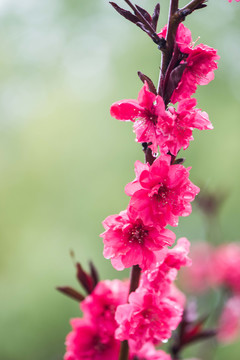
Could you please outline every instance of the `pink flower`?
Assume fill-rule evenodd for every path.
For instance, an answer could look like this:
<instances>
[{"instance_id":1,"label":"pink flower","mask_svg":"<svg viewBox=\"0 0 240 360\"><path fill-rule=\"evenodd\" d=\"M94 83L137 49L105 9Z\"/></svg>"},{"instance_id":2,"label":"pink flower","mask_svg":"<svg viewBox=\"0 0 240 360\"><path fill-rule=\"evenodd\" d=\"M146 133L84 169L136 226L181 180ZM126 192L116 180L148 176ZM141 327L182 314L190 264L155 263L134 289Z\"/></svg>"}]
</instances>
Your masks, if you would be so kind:
<instances>
[{"instance_id":1,"label":"pink flower","mask_svg":"<svg viewBox=\"0 0 240 360\"><path fill-rule=\"evenodd\" d=\"M102 339L105 335L106 338L113 336L117 325L115 321L115 312L118 305L126 303L127 301L129 286L128 282L123 282L119 280L106 280L98 283L98 284L92 293L86 297L86 299L82 302L80 306L85 318L86 319L93 324L95 323L101 333Z\"/></svg>"},{"instance_id":2,"label":"pink flower","mask_svg":"<svg viewBox=\"0 0 240 360\"><path fill-rule=\"evenodd\" d=\"M228 0L230 4L232 1L232 0ZM234 1L239 2L240 0L236 0Z\"/></svg>"},{"instance_id":3,"label":"pink flower","mask_svg":"<svg viewBox=\"0 0 240 360\"><path fill-rule=\"evenodd\" d=\"M179 216L188 216L191 212L191 207L190 202L194 200L195 196L199 192L199 188L189 181L189 175L190 168L185 168L181 165L170 165L171 157L167 155L162 155L156 159L152 165L146 164L142 164L139 160L135 164L136 179L127 185L125 189L126 194L131 197L129 207L129 211L133 214L138 214L138 215L146 225L159 224L162 228L168 224L173 226L177 226Z\"/></svg>"},{"instance_id":4,"label":"pink flower","mask_svg":"<svg viewBox=\"0 0 240 360\"><path fill-rule=\"evenodd\" d=\"M181 52L185 53L185 52L189 50L191 45L192 41L191 31L186 27L185 27L183 23L180 23L176 34L176 41ZM158 35L159 37L163 37L166 38L167 30L167 25L165 25Z\"/></svg>"},{"instance_id":5,"label":"pink flower","mask_svg":"<svg viewBox=\"0 0 240 360\"><path fill-rule=\"evenodd\" d=\"M98 328L84 319L77 319L79 318L71 320L73 331L68 334L66 340L66 352L63 360L118 360L118 356L120 347L120 342L113 337L109 337L107 340L102 338Z\"/></svg>"},{"instance_id":6,"label":"pink flower","mask_svg":"<svg viewBox=\"0 0 240 360\"><path fill-rule=\"evenodd\" d=\"M181 79L177 87L174 91L171 98L172 103L188 98L196 91L198 85L205 85L214 79L214 72L217 68L217 64L216 62L219 58L216 50L204 44L200 44L195 47L193 47L192 39L190 30L181 23L178 28L176 36L176 41L184 59L180 62L187 65L184 71ZM166 25L158 35L165 38L166 36Z\"/></svg>"},{"instance_id":7,"label":"pink flower","mask_svg":"<svg viewBox=\"0 0 240 360\"><path fill-rule=\"evenodd\" d=\"M103 253L105 258L110 258L113 266L115 269L120 270L130 267L134 265L139 265L144 270L154 266L159 261L164 257L165 253L162 251L163 247L172 245L175 239L175 234L171 231L167 229L163 229L158 226L146 226L138 216L133 216L129 211L124 211L117 215L111 215L104 220L103 225L106 230L101 236L103 237L104 247L104 251Z\"/></svg>"},{"instance_id":8,"label":"pink flower","mask_svg":"<svg viewBox=\"0 0 240 360\"><path fill-rule=\"evenodd\" d=\"M225 305L219 321L218 338L219 341L225 343L229 343L234 341L239 336L240 330L240 299L239 295L234 297L230 298Z\"/></svg>"},{"instance_id":9,"label":"pink flower","mask_svg":"<svg viewBox=\"0 0 240 360\"><path fill-rule=\"evenodd\" d=\"M131 354L130 359L133 360L137 357L138 360L171 360L171 359L170 355L166 354L164 351L160 350L156 350L154 346L151 342L145 343L141 349L137 351L138 350L133 351L133 347L131 341L130 342L130 352Z\"/></svg>"},{"instance_id":10,"label":"pink flower","mask_svg":"<svg viewBox=\"0 0 240 360\"><path fill-rule=\"evenodd\" d=\"M157 151L158 141L158 135L157 128L160 121L167 124L167 123L172 121L169 113L165 111L165 105L163 99L158 94L157 96L148 90L148 86L146 82L145 84L139 93L137 100L125 100L119 101L115 103L111 106L110 112L113 117L119 120L127 121L129 120L134 122L134 131L136 134L136 142L143 142L152 143L151 148L154 153L158 152Z\"/></svg>"},{"instance_id":11,"label":"pink flower","mask_svg":"<svg viewBox=\"0 0 240 360\"><path fill-rule=\"evenodd\" d=\"M206 45L200 44L189 51L188 56L186 60L186 67L183 73L181 80L176 88L173 93L171 99L172 103L176 103L176 102L189 97L197 90L197 85L206 85L214 79L214 70L218 68L216 61L220 58L217 54L216 50Z\"/></svg>"},{"instance_id":12,"label":"pink flower","mask_svg":"<svg viewBox=\"0 0 240 360\"><path fill-rule=\"evenodd\" d=\"M135 342L136 349L140 349L144 344L144 343L149 341L155 344L157 344L171 337L171 332L176 329L181 319L183 310L180 305L166 297L161 298L154 293L149 292L148 290L139 288L138 290L130 294L129 299L129 304L121 305L117 308L116 315L116 320L119 325L114 336L118 339L121 340L129 339Z\"/></svg>"},{"instance_id":13,"label":"pink flower","mask_svg":"<svg viewBox=\"0 0 240 360\"><path fill-rule=\"evenodd\" d=\"M169 150L171 154L176 155L182 147L184 151L189 145L189 141L193 140L192 132L195 127L200 130L213 129L213 127L210 121L206 112L203 112L199 109L195 108L196 104L196 99L192 99L188 98L190 99L185 99L179 102L177 110L174 109L174 107L169 107L169 111L173 114L173 120L172 125L167 128L163 126L163 128L159 122L159 131L165 128L165 132L162 132L162 137L159 136L159 143L161 139L160 149L163 153L167 153Z\"/></svg>"},{"instance_id":14,"label":"pink flower","mask_svg":"<svg viewBox=\"0 0 240 360\"><path fill-rule=\"evenodd\" d=\"M229 288L235 293L240 294L240 245L239 243L229 243L231 244L222 245L216 249L212 261L212 277L215 284L224 286Z\"/></svg>"}]
</instances>

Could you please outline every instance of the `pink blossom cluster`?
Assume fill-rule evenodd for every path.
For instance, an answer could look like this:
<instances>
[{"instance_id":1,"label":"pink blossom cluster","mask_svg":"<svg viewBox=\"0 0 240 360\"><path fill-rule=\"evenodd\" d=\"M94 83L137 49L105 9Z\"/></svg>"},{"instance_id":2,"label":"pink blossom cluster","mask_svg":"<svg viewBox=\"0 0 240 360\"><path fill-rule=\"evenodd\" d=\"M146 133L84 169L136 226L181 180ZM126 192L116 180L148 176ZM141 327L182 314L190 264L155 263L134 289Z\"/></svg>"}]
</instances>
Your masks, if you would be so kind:
<instances>
[{"instance_id":1,"label":"pink blossom cluster","mask_svg":"<svg viewBox=\"0 0 240 360\"><path fill-rule=\"evenodd\" d=\"M227 293L228 299L224 306L219 320L218 339L222 342L230 342L235 340L240 334L240 249L240 243L236 242L234 243L224 244L215 248L206 243L197 243L192 246L191 253L191 258L193 262L191 269L184 269L182 276L182 286L184 288L192 293L203 293L207 291L211 288L220 288Z\"/></svg>"},{"instance_id":2,"label":"pink blossom cluster","mask_svg":"<svg viewBox=\"0 0 240 360\"><path fill-rule=\"evenodd\" d=\"M136 161L135 166L135 179L126 185L125 192L130 198L127 209L115 215L108 216L103 222L105 232L101 234L104 245L104 257L110 259L114 268L120 270L137 265L142 269L140 283L137 289L129 294L128 301L118 306L116 312L116 320L118 325L115 332L115 338L121 341L128 340L132 350L140 351L145 343L160 344L169 339L181 320L185 298L173 283L181 266L189 265L190 261L187 256L189 245L188 240L184 238L180 239L174 248L168 249L174 243L175 235L167 226L177 227L180 216L188 216L192 212L191 204L200 189L189 180L190 169L175 161L176 156L181 148L186 149L193 138L192 134L193 128L204 129L213 129L206 113L196 108L197 100L191 97L198 85L206 84L213 79L213 72L217 67L216 61L218 57L215 50L203 45L193 46L190 31L180 23L176 40L184 68L182 77L172 94L171 103L179 102L177 108L166 103L163 97L151 91L147 80L140 92L137 100L124 100L113 104L110 111L112 116L119 120L134 122L134 129L138 143L146 143L153 153L157 153L159 147L161 152L160 156L154 158L152 163ZM158 36L165 37L166 33L166 26Z\"/></svg>"},{"instance_id":3,"label":"pink blossom cluster","mask_svg":"<svg viewBox=\"0 0 240 360\"><path fill-rule=\"evenodd\" d=\"M134 266L141 271L139 285L128 295L128 283L116 280L100 282L81 304L83 318L73 319L71 323L73 330L67 337L66 343L67 351L64 360L118 360L121 341L128 340L130 359L147 360L170 360L170 356L160 350L155 350L155 346L167 341L182 319L185 297L173 284L180 267L190 265L191 261L188 257L189 243L186 238L181 238L173 248L167 248L175 243L175 234L167 226L178 227L179 217L189 216L192 210L191 204L200 189L189 180L190 167L185 168L176 156L181 149L185 150L193 138L192 133L195 128L200 130L213 129L207 114L196 107L197 101L192 96L199 85L205 85L214 78L214 71L217 67L218 56L215 50L203 44L193 46L191 33L184 25L180 24L177 31L173 59L178 55L178 63L173 66L182 68L181 77L173 89L167 84L167 80L171 84L171 74L167 75L161 96L145 81L137 100L123 100L113 104L110 111L112 116L118 120L134 122L137 143L147 143L147 149L152 151L152 160L145 163L136 160L135 167L136 178L125 186L125 192L130 198L127 208L118 214L108 216L103 222L105 231L101 234L104 246L104 257L111 260L114 269L121 270ZM159 38L166 38L166 27L159 33ZM162 155L157 157L158 147Z\"/></svg>"},{"instance_id":4,"label":"pink blossom cluster","mask_svg":"<svg viewBox=\"0 0 240 360\"><path fill-rule=\"evenodd\" d=\"M149 91L147 83L142 87L137 100L124 100L114 103L111 107L110 111L112 116L118 120L134 122L134 131L136 135L136 141L141 143L144 142L151 143L150 147L156 154L159 146L161 153L165 154L170 153L176 156L180 149L185 150L189 145L189 141L193 140L192 132L195 128L201 130L211 129L213 128L207 114L196 107L197 101L191 97L195 92L198 85L205 85L214 79L214 72L217 68L217 60L219 59L216 50L206 45L200 44L196 46L193 44L190 30L181 23L178 28L176 36L176 40L180 54L182 59L179 64L184 70L181 79L174 90L171 96L171 103L179 103L177 109L172 106L167 107L162 97ZM167 26L166 25L158 35L162 38L166 37Z\"/></svg>"},{"instance_id":5,"label":"pink blossom cluster","mask_svg":"<svg viewBox=\"0 0 240 360\"><path fill-rule=\"evenodd\" d=\"M110 281L106 280L99 283L91 294L87 296L80 306L83 313L83 318L76 318L71 320L72 332L69 333L66 339L66 352L64 360L100 360L104 359L109 360L117 360L120 347L120 342L115 339L114 334L117 325L114 317L117 306L127 301L128 287L128 283L125 283L118 280Z\"/></svg>"},{"instance_id":6,"label":"pink blossom cluster","mask_svg":"<svg viewBox=\"0 0 240 360\"><path fill-rule=\"evenodd\" d=\"M76 318L71 320L72 332L69 333L66 339L66 353L63 360L117 360L119 356L120 342L115 336L115 332L117 328L117 323L115 319L116 309L122 304L126 303L128 294L129 283L116 280L111 281L106 280L99 283L92 293L82 302L80 307L83 313L83 318ZM161 350L155 350L154 344L150 341L144 343L142 347L137 350L134 342L129 342L130 346L130 360L132 360L137 357L140 360L171 360L170 356Z\"/></svg>"},{"instance_id":7,"label":"pink blossom cluster","mask_svg":"<svg viewBox=\"0 0 240 360\"><path fill-rule=\"evenodd\" d=\"M179 164L171 165L171 156L167 155L162 155L156 159L152 165L144 164L139 161L135 162L135 170L136 176L135 180L126 185L125 191L131 198L129 205L126 211L122 212L118 215L114 215L110 216L104 220L103 225L106 231L102 234L104 245L104 257L111 259L112 264L118 271L134 265L138 265L144 270L154 267L161 259L165 255L164 250L167 245L172 245L176 237L173 232L165 228L166 225L178 226L178 216L188 216L191 212L191 207L190 202L194 200L195 195L199 192L199 188L189 181L189 169Z\"/></svg>"}]
</instances>

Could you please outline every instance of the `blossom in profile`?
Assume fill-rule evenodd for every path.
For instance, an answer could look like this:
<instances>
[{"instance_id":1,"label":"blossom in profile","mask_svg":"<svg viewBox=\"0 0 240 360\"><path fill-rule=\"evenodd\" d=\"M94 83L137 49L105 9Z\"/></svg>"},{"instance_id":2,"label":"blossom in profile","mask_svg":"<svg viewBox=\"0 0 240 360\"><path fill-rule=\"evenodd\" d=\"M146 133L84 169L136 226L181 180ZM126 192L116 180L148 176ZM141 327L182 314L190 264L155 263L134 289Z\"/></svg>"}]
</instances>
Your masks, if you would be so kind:
<instances>
[{"instance_id":1,"label":"blossom in profile","mask_svg":"<svg viewBox=\"0 0 240 360\"><path fill-rule=\"evenodd\" d=\"M178 164L171 165L171 156L167 155L162 155L157 158L151 166L148 164L143 164L139 161L136 161L135 166L136 179L130 183L126 185L125 190L126 194L131 197L129 208L131 212L138 213L142 220L147 225L158 224L159 226L164 227L168 224L173 226L177 226L179 216L188 216L192 210L190 202L194 200L200 189L189 180L189 173L190 169Z\"/></svg>"},{"instance_id":2,"label":"blossom in profile","mask_svg":"<svg viewBox=\"0 0 240 360\"><path fill-rule=\"evenodd\" d=\"M144 142L151 143L150 147L154 153L157 153L158 143L158 123L160 122L166 124L163 126L167 127L172 121L170 113L165 110L165 105L163 100L161 96L156 95L149 91L146 81L144 85L139 94L137 100L124 100L116 102L112 105L110 110L111 116L119 120L126 121L130 120L130 121L134 122L134 131L136 135L136 141L142 143Z\"/></svg>"},{"instance_id":3,"label":"blossom in profile","mask_svg":"<svg viewBox=\"0 0 240 360\"><path fill-rule=\"evenodd\" d=\"M239 335L240 331L240 296L236 296L229 298L225 305L219 321L219 325L218 330L217 337L220 342L226 343L230 343L237 339Z\"/></svg>"},{"instance_id":4,"label":"blossom in profile","mask_svg":"<svg viewBox=\"0 0 240 360\"><path fill-rule=\"evenodd\" d=\"M186 59L186 67L184 71L181 79L177 87L174 91L171 98L172 104L185 98L189 97L196 92L198 85L206 85L214 79L214 71L218 67L216 62L219 58L215 49L203 44L200 44L193 48L188 51L188 55Z\"/></svg>"},{"instance_id":5,"label":"blossom in profile","mask_svg":"<svg viewBox=\"0 0 240 360\"><path fill-rule=\"evenodd\" d=\"M179 49L182 54L182 59L179 64L185 64L185 68L182 75L181 79L177 87L173 92L171 98L171 102L175 103L187 98L191 97L191 95L195 93L198 85L206 85L214 79L214 72L217 68L217 60L220 58L217 54L217 50L206 45L200 44L194 47L194 42L193 44L190 30L181 23L178 28L176 36L176 40ZM158 35L165 38L166 36L166 28L165 26Z\"/></svg>"},{"instance_id":6,"label":"blossom in profile","mask_svg":"<svg viewBox=\"0 0 240 360\"><path fill-rule=\"evenodd\" d=\"M106 231L102 234L104 246L104 257L110 259L114 268L120 270L130 267L134 265L139 265L144 270L152 267L164 257L165 253L163 250L164 247L172 245L175 239L175 234L171 231L167 229L164 229L156 225L145 225L140 217L136 214L134 214L129 211L124 211L117 215L113 215L109 216L103 221L103 225Z\"/></svg>"},{"instance_id":7,"label":"blossom in profile","mask_svg":"<svg viewBox=\"0 0 240 360\"><path fill-rule=\"evenodd\" d=\"M203 112L199 109L195 108L197 101L193 98L189 98L180 101L176 111L174 107L170 106L168 111L172 113L173 120L172 125L167 128L163 126L159 122L159 132L161 132L161 129L166 129L162 134L162 137L159 136L159 140L161 140L160 148L162 152L167 153L169 150L171 154L176 156L180 149L183 148L183 150L187 149L191 140L194 140L192 135L193 129L206 130L214 129L210 121L206 112Z\"/></svg>"},{"instance_id":8,"label":"blossom in profile","mask_svg":"<svg viewBox=\"0 0 240 360\"><path fill-rule=\"evenodd\" d=\"M138 288L136 291L131 293L129 297L129 303L127 304L118 306L116 313L116 320L119 326L116 331L115 337L120 340L131 340L135 342L136 349L140 349L144 344L146 342L152 342L153 344L157 344L170 338L172 331L176 329L181 319L183 310L179 304L167 297L156 296L155 292L150 292L146 289Z\"/></svg>"}]
</instances>

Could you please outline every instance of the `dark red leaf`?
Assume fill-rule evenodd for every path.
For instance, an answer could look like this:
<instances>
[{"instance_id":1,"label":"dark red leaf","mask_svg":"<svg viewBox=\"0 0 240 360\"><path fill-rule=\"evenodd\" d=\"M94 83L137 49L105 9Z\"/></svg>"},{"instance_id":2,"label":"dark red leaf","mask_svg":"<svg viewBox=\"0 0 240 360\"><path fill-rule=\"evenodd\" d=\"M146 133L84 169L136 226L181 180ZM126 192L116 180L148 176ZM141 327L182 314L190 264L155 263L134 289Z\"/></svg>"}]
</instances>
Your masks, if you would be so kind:
<instances>
[{"instance_id":1,"label":"dark red leaf","mask_svg":"<svg viewBox=\"0 0 240 360\"><path fill-rule=\"evenodd\" d=\"M89 295L93 290L94 288L93 279L85 272L80 264L81 263L76 263L77 272L76 275L79 282L87 292Z\"/></svg>"},{"instance_id":2,"label":"dark red leaf","mask_svg":"<svg viewBox=\"0 0 240 360\"><path fill-rule=\"evenodd\" d=\"M152 32L146 28L144 24L140 22L138 22L135 24L139 27L152 38Z\"/></svg>"},{"instance_id":3,"label":"dark red leaf","mask_svg":"<svg viewBox=\"0 0 240 360\"><path fill-rule=\"evenodd\" d=\"M137 9L141 14L149 23L150 25L152 21L151 15L146 11L146 10L141 7L137 5L135 5ZM135 13L136 15L136 12Z\"/></svg>"},{"instance_id":4,"label":"dark red leaf","mask_svg":"<svg viewBox=\"0 0 240 360\"><path fill-rule=\"evenodd\" d=\"M175 160L174 163L175 164L183 164L185 162L185 158L179 158Z\"/></svg>"},{"instance_id":5,"label":"dark red leaf","mask_svg":"<svg viewBox=\"0 0 240 360\"><path fill-rule=\"evenodd\" d=\"M152 26L156 32L157 29L157 25L160 13L160 3L158 3L155 7L152 17Z\"/></svg>"},{"instance_id":6,"label":"dark red leaf","mask_svg":"<svg viewBox=\"0 0 240 360\"><path fill-rule=\"evenodd\" d=\"M84 300L84 296L80 293L74 289L70 287L66 286L64 287L57 287L56 289L65 295L79 302L83 301Z\"/></svg>"},{"instance_id":7,"label":"dark red leaf","mask_svg":"<svg viewBox=\"0 0 240 360\"><path fill-rule=\"evenodd\" d=\"M110 2L110 3L117 12L125 18L135 24L140 20L133 14L131 12L120 7L115 3L114 2Z\"/></svg>"},{"instance_id":8,"label":"dark red leaf","mask_svg":"<svg viewBox=\"0 0 240 360\"><path fill-rule=\"evenodd\" d=\"M90 260L89 264L90 268L90 273L93 280L94 286L94 287L98 284L99 280L99 275L97 270L93 263Z\"/></svg>"},{"instance_id":9,"label":"dark red leaf","mask_svg":"<svg viewBox=\"0 0 240 360\"><path fill-rule=\"evenodd\" d=\"M188 341L187 344L195 342L202 340L205 340L210 338L216 336L217 332L217 330L213 329L208 329L206 330L205 330L197 334Z\"/></svg>"}]
</instances>

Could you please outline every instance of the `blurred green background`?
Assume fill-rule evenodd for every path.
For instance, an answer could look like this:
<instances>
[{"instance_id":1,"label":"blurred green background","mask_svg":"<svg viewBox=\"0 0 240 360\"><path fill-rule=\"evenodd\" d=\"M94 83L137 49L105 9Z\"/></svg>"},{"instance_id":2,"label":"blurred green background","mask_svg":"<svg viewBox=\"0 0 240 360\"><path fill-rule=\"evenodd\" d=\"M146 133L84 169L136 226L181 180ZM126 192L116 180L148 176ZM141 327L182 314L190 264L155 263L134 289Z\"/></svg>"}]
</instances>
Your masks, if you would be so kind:
<instances>
[{"instance_id":1,"label":"blurred green background","mask_svg":"<svg viewBox=\"0 0 240 360\"><path fill-rule=\"evenodd\" d=\"M108 261L102 257L102 242L98 235L103 231L101 221L107 216L118 212L126 207L128 199L124 192L124 185L134 178L133 166L135 159L144 160L140 145L135 143L131 125L118 122L110 118L109 109L112 102L125 98L136 98L141 84L135 73L140 70L157 81L160 54L155 45L136 27L118 16L106 0L20 0L0 0L0 7L0 169L0 239L1 243L0 260L0 360L46 360L63 359L65 335L70 331L69 318L79 316L78 304L54 290L57 285L77 285L69 249L74 250L76 258L85 265L90 258L99 267L102 278L124 277L127 273L115 273ZM214 131L194 133L195 140L184 155L187 159L186 166L192 166L191 180L202 188L213 189L224 189L229 195L221 215L223 241L233 241L239 239L239 209L240 97L239 87L240 75L240 5L234 2L230 5L227 0L210 0L208 8L191 15L185 24L192 29L193 40L201 36L200 41L218 49L221 57L215 81L197 92L199 107L207 111L215 127ZM181 219L179 228L175 230L178 236L186 236L191 240L205 238L203 219L195 208L190 218ZM240 344L221 347L215 359L239 359ZM159 29L166 23L168 0L162 0ZM156 2L139 0L138 3L151 11Z\"/></svg>"}]
</instances>

